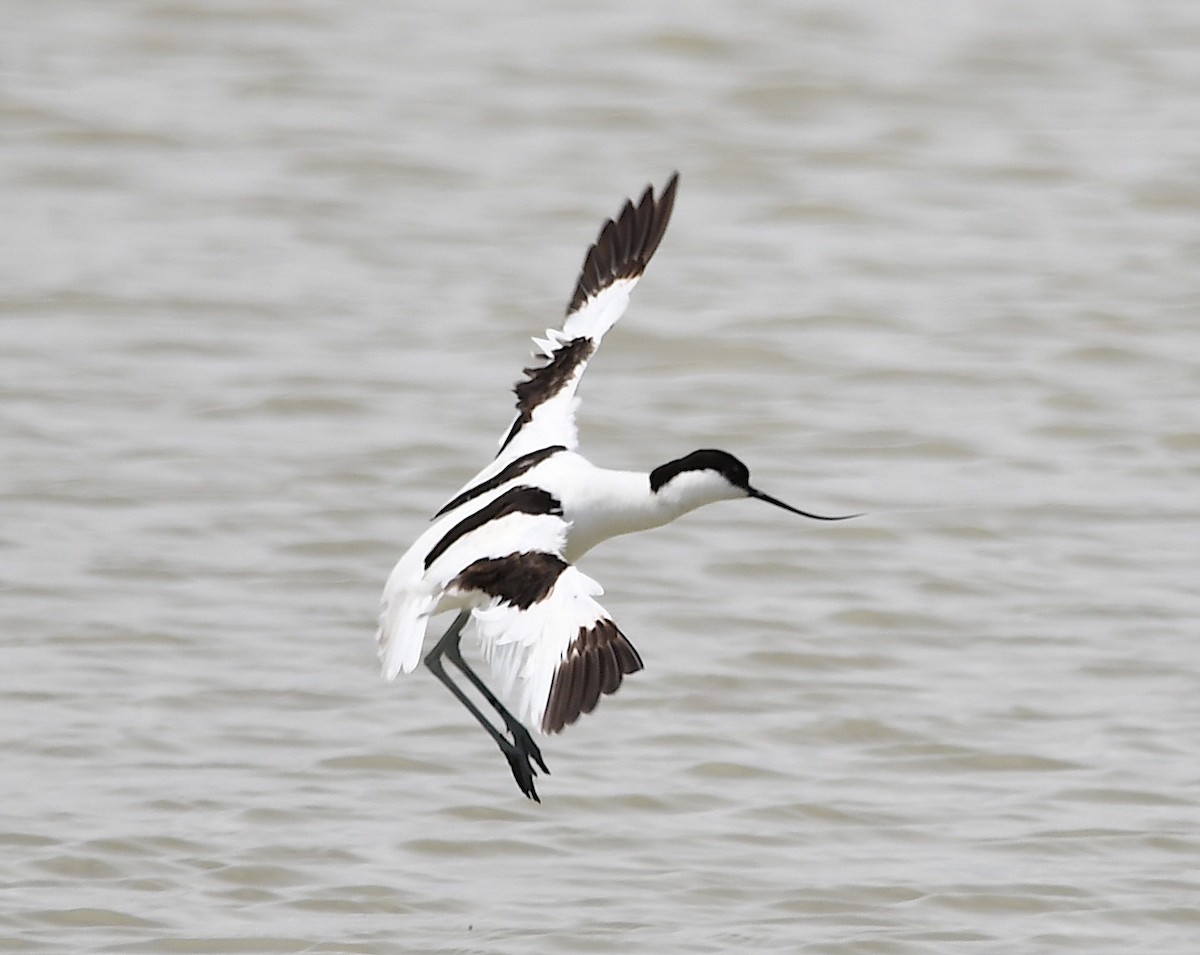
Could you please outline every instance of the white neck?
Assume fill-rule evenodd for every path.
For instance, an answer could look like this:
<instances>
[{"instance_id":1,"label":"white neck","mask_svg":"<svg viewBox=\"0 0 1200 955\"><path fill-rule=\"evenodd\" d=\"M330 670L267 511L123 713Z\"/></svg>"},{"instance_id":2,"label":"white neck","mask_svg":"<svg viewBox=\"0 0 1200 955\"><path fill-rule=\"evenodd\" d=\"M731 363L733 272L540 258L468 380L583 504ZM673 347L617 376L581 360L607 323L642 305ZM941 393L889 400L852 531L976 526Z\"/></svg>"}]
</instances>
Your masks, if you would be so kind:
<instances>
[{"instance_id":1,"label":"white neck","mask_svg":"<svg viewBox=\"0 0 1200 955\"><path fill-rule=\"evenodd\" d=\"M656 493L651 490L649 475L643 472L596 469L594 478L575 489L575 493L563 496L564 516L572 522L565 557L573 562L599 543L612 537L661 526L705 504L740 495L727 485L695 472L679 475Z\"/></svg>"}]
</instances>

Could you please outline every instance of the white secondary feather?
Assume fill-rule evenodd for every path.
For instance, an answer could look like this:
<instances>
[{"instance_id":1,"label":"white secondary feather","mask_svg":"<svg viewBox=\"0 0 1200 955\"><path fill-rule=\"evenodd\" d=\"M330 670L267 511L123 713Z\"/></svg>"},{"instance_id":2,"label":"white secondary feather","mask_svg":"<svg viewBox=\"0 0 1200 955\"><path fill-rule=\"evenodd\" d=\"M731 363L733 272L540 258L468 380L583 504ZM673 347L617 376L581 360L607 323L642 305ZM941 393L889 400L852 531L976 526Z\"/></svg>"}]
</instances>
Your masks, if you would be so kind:
<instances>
[{"instance_id":1,"label":"white secondary feather","mask_svg":"<svg viewBox=\"0 0 1200 955\"><path fill-rule=\"evenodd\" d=\"M639 280L640 275L616 280L597 294L586 299L582 305L567 316L563 326L563 339L568 340L580 337L592 338L597 344L627 310L632 290Z\"/></svg>"}]
</instances>

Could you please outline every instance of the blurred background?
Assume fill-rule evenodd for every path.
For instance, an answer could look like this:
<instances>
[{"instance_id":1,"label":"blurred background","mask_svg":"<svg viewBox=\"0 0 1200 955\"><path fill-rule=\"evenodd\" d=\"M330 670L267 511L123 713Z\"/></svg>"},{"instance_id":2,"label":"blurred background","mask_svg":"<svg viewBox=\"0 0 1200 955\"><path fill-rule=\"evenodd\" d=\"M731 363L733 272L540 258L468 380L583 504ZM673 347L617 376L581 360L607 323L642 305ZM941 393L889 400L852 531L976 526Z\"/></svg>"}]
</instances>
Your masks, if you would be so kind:
<instances>
[{"instance_id":1,"label":"blurred background","mask_svg":"<svg viewBox=\"0 0 1200 955\"><path fill-rule=\"evenodd\" d=\"M0 47L0 952L433 952L1192 953L1200 933L1200 653L1200 519L1200 9L1186 0L614 3L137 0L8 3ZM496 748L425 671L388 685L379 678L372 637L379 593L391 566L437 507L494 453L533 334L558 323L586 246L623 199L682 172L675 219L624 320L606 340L583 385L582 446L598 464L646 469L702 446L732 450L767 492L816 512L866 511L849 524L820 525L744 502L709 508L668 528L601 546L585 563L647 667L566 734L546 740L540 807L521 799Z\"/></svg>"}]
</instances>

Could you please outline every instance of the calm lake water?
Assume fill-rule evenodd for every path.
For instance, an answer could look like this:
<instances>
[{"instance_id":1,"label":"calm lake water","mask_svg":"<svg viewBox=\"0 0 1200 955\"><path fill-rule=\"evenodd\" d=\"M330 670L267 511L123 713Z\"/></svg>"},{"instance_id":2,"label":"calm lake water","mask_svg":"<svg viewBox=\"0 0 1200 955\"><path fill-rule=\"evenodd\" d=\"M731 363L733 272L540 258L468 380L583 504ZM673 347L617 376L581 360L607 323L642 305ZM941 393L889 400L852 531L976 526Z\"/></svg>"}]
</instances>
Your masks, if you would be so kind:
<instances>
[{"instance_id":1,"label":"calm lake water","mask_svg":"<svg viewBox=\"0 0 1200 955\"><path fill-rule=\"evenodd\" d=\"M119 0L110 3L6 3L0 46L0 951L46 953L1057 953L1194 953L1200 945L1200 10L1193 2L936 2L550 3ZM584 384L583 447L603 465L648 468L698 447L725 447L748 462L761 488L809 510L866 512L852 523L823 526L746 502L711 507L665 529L604 545L585 562L647 667L566 734L547 740L541 806L522 799L493 745L428 673L382 682L372 639L379 592L391 565L444 499L490 457L533 335L558 321L586 245L625 197L682 171L675 220L626 318L606 341Z\"/></svg>"}]
</instances>

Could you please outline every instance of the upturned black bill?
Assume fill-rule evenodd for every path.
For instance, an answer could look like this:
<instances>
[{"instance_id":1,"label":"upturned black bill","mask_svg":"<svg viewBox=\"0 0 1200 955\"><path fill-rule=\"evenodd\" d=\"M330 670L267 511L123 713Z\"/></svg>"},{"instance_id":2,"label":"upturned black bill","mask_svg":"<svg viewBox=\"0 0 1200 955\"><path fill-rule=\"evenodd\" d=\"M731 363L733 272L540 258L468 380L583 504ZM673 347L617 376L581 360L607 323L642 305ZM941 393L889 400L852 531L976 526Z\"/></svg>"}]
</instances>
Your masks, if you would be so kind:
<instances>
[{"instance_id":1,"label":"upturned black bill","mask_svg":"<svg viewBox=\"0 0 1200 955\"><path fill-rule=\"evenodd\" d=\"M748 488L749 497L761 500L796 514L812 519L826 521L837 521L855 518L862 514L854 514L834 516L824 516L798 509L764 493L753 488Z\"/></svg>"}]
</instances>

